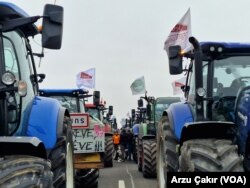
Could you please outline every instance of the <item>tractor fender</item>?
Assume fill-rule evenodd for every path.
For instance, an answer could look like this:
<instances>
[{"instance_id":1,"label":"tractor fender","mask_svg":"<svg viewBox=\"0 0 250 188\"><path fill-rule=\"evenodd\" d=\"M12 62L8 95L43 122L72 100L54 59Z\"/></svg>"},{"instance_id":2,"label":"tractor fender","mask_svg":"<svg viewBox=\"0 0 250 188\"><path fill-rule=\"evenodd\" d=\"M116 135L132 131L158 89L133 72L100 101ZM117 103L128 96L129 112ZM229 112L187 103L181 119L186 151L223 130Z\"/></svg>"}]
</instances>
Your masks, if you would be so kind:
<instances>
[{"instance_id":1,"label":"tractor fender","mask_svg":"<svg viewBox=\"0 0 250 188\"><path fill-rule=\"evenodd\" d=\"M212 138L217 139L228 139L233 141L236 140L237 125L232 122L214 121L197 121L199 122L194 122L186 123L182 130L181 135L180 142L180 146L184 142L188 140L195 139L208 139Z\"/></svg>"},{"instance_id":2,"label":"tractor fender","mask_svg":"<svg viewBox=\"0 0 250 188\"><path fill-rule=\"evenodd\" d=\"M104 123L104 131L107 132L112 132L112 129L110 124L106 123Z\"/></svg>"},{"instance_id":3,"label":"tractor fender","mask_svg":"<svg viewBox=\"0 0 250 188\"><path fill-rule=\"evenodd\" d=\"M52 98L36 96L33 101L32 108L30 113L26 135L32 137L36 137L40 139L44 144L46 149L52 149L55 145L57 138L57 137L62 131L62 123L64 116L63 117L65 110L56 99L52 99Z\"/></svg>"},{"instance_id":4,"label":"tractor fender","mask_svg":"<svg viewBox=\"0 0 250 188\"><path fill-rule=\"evenodd\" d=\"M140 139L144 136L147 135L147 124L145 123L141 123L139 126L139 134L138 135Z\"/></svg>"},{"instance_id":5,"label":"tractor fender","mask_svg":"<svg viewBox=\"0 0 250 188\"><path fill-rule=\"evenodd\" d=\"M142 136L142 139L145 140L152 139L156 139L156 135L149 134L151 135L146 135Z\"/></svg>"},{"instance_id":6,"label":"tractor fender","mask_svg":"<svg viewBox=\"0 0 250 188\"><path fill-rule=\"evenodd\" d=\"M139 124L134 124L136 125L133 125L132 131L135 137L136 136L139 134Z\"/></svg>"},{"instance_id":7,"label":"tractor fender","mask_svg":"<svg viewBox=\"0 0 250 188\"><path fill-rule=\"evenodd\" d=\"M25 137L7 136L3 136L5 137L0 137L0 148L1 148L0 152L0 156L11 155L26 155L38 157L42 158L47 159L47 155L46 150L44 145L38 138L34 137Z\"/></svg>"},{"instance_id":8,"label":"tractor fender","mask_svg":"<svg viewBox=\"0 0 250 188\"><path fill-rule=\"evenodd\" d=\"M182 130L185 124L189 122L193 122L194 120L193 114L191 110L191 108L188 103L180 102L176 102L178 103L172 103L164 113L163 111L163 115L168 115L170 126L175 135L178 140L180 140Z\"/></svg>"},{"instance_id":9,"label":"tractor fender","mask_svg":"<svg viewBox=\"0 0 250 188\"><path fill-rule=\"evenodd\" d=\"M105 132L105 136L113 136L113 133L111 132Z\"/></svg>"},{"instance_id":10,"label":"tractor fender","mask_svg":"<svg viewBox=\"0 0 250 188\"><path fill-rule=\"evenodd\" d=\"M59 109L58 117L57 130L57 137L61 136L63 133L63 129L64 119L65 115L66 117L70 117L70 114L68 110L69 109L65 109L67 108L61 106Z\"/></svg>"}]
</instances>

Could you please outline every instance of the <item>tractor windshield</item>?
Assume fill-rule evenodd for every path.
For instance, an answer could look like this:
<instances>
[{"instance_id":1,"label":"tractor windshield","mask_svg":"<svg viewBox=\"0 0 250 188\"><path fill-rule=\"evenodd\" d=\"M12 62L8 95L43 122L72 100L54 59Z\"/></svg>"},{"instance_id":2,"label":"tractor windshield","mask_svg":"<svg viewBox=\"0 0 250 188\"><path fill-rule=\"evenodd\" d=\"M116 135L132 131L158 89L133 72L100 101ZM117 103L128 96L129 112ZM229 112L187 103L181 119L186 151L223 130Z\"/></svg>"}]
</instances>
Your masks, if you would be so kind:
<instances>
[{"instance_id":1,"label":"tractor windshield","mask_svg":"<svg viewBox=\"0 0 250 188\"><path fill-rule=\"evenodd\" d=\"M250 85L250 78L249 74L250 70L250 56L233 56L235 57L230 57L223 59L216 60L210 61L203 61L203 87L207 92L206 97L212 97L219 96L217 97L233 96L237 96L238 91L243 87ZM189 100L192 100L195 93L194 74L190 74L192 78L190 84Z\"/></svg>"},{"instance_id":2,"label":"tractor windshield","mask_svg":"<svg viewBox=\"0 0 250 188\"><path fill-rule=\"evenodd\" d=\"M241 89L246 86L250 86L250 75L249 77L250 69L250 56L233 56L221 59L217 59L209 61L203 61L203 67L202 71L203 79L203 87L206 91L204 103L204 113L205 117L209 119L209 114L213 114L212 119L217 120L226 120L233 121L234 117L227 114L233 114L234 110L236 96ZM188 97L189 104L195 105L195 82L194 75L191 71L190 76L191 76L190 83L190 89ZM212 103L212 111L209 110Z\"/></svg>"},{"instance_id":3,"label":"tractor windshield","mask_svg":"<svg viewBox=\"0 0 250 188\"><path fill-rule=\"evenodd\" d=\"M155 109L155 121L157 124L162 116L163 111L167 109L168 108L170 104L165 103L167 104L158 104L160 103L156 104Z\"/></svg>"},{"instance_id":4,"label":"tractor windshield","mask_svg":"<svg viewBox=\"0 0 250 188\"><path fill-rule=\"evenodd\" d=\"M75 113L79 112L81 113L85 113L84 105L80 105L82 104L83 104L83 103L84 102L80 99L79 100L75 97L67 96L51 96L51 97L56 99L60 102L62 106L68 109L70 113ZM81 102L82 101L82 103L81 103Z\"/></svg>"},{"instance_id":5,"label":"tractor windshield","mask_svg":"<svg viewBox=\"0 0 250 188\"><path fill-rule=\"evenodd\" d=\"M214 77L216 81L214 84L214 95L219 96L236 96L241 87L250 86L250 75L249 77L250 69L250 57L248 56L238 56L234 57L230 57L225 59L218 60L214 60Z\"/></svg>"},{"instance_id":6,"label":"tractor windshield","mask_svg":"<svg viewBox=\"0 0 250 188\"><path fill-rule=\"evenodd\" d=\"M101 117L99 109L95 108L86 108L86 111L92 116L100 120L101 120Z\"/></svg>"}]
</instances>

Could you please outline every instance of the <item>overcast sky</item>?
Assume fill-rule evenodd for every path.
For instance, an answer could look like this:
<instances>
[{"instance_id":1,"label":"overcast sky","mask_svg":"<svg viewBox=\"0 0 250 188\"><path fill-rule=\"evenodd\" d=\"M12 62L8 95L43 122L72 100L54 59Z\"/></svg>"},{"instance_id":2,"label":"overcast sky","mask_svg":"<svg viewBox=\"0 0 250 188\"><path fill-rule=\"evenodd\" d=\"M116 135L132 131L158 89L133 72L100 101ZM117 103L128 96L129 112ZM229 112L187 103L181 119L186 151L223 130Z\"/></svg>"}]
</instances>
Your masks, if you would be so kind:
<instances>
[{"instance_id":1,"label":"overcast sky","mask_svg":"<svg viewBox=\"0 0 250 188\"><path fill-rule=\"evenodd\" d=\"M173 95L171 82L180 77L174 77L169 75L167 54L163 49L164 43L171 30L190 7L191 16L192 34L200 41L221 41L250 42L250 12L249 10L250 4L249 0L178 0L67 0L57 0L56 4L64 7L64 29L62 49L58 51L49 50L45 50L45 56L42 60L40 67L38 67L38 73L46 73L46 78L40 87L43 88L76 88L76 74L90 68L96 68L96 90L100 90L102 99L107 101L107 105L113 105L115 114L119 123L121 118L126 117L127 112L131 112L131 109L137 107L137 101L141 95L133 95L129 87L135 79L144 75L148 95L156 97ZM41 15L43 11L43 6L47 3L54 4L55 0L9 0L24 9L30 15ZM38 52L42 49L39 47L40 41L35 38L36 43L36 48Z\"/></svg>"}]
</instances>

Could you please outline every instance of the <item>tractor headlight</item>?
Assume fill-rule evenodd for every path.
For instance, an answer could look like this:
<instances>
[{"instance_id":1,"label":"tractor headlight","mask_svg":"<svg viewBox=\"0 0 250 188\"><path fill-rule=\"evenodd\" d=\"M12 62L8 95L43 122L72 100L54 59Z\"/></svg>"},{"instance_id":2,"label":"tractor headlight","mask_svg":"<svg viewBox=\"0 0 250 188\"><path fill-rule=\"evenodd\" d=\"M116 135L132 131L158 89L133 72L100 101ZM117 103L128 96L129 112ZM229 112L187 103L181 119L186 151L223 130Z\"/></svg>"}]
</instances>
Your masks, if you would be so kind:
<instances>
[{"instance_id":1,"label":"tractor headlight","mask_svg":"<svg viewBox=\"0 0 250 188\"><path fill-rule=\"evenodd\" d=\"M23 97L26 96L27 92L27 83L25 81L21 80L18 82L18 94Z\"/></svg>"},{"instance_id":2,"label":"tractor headlight","mask_svg":"<svg viewBox=\"0 0 250 188\"><path fill-rule=\"evenodd\" d=\"M13 85L15 83L16 79L14 73L7 71L9 72L4 73L2 76L2 81L5 85L10 86L8 85Z\"/></svg>"},{"instance_id":3,"label":"tractor headlight","mask_svg":"<svg viewBox=\"0 0 250 188\"><path fill-rule=\"evenodd\" d=\"M220 53L224 50L223 49L222 47L218 47L217 51Z\"/></svg>"},{"instance_id":4,"label":"tractor headlight","mask_svg":"<svg viewBox=\"0 0 250 188\"><path fill-rule=\"evenodd\" d=\"M196 92L197 92L197 93L200 97L204 97L206 94L206 90L203 88L198 88Z\"/></svg>"},{"instance_id":5,"label":"tractor headlight","mask_svg":"<svg viewBox=\"0 0 250 188\"><path fill-rule=\"evenodd\" d=\"M215 46L210 46L209 50L212 52L216 51L215 50Z\"/></svg>"}]
</instances>

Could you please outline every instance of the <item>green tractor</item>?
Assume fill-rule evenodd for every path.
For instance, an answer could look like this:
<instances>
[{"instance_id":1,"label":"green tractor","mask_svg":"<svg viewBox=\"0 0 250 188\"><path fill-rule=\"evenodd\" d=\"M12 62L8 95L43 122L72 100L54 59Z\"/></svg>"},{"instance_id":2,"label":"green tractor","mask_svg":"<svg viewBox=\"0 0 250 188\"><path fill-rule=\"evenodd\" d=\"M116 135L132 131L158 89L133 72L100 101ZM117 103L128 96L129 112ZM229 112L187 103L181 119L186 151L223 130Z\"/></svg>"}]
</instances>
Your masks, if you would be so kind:
<instances>
[{"instance_id":1,"label":"green tractor","mask_svg":"<svg viewBox=\"0 0 250 188\"><path fill-rule=\"evenodd\" d=\"M145 97L142 97L138 100L139 118L138 136L136 138L135 149L137 152L137 160L138 170L142 172L145 178L156 178L156 158L157 146L156 137L157 127L162 114L164 110L166 110L171 103L179 102L181 98L177 97L159 97L155 99L154 97L148 97L145 93ZM143 98L147 103L146 108L143 107ZM136 133L136 130L133 130L134 134Z\"/></svg>"}]
</instances>

